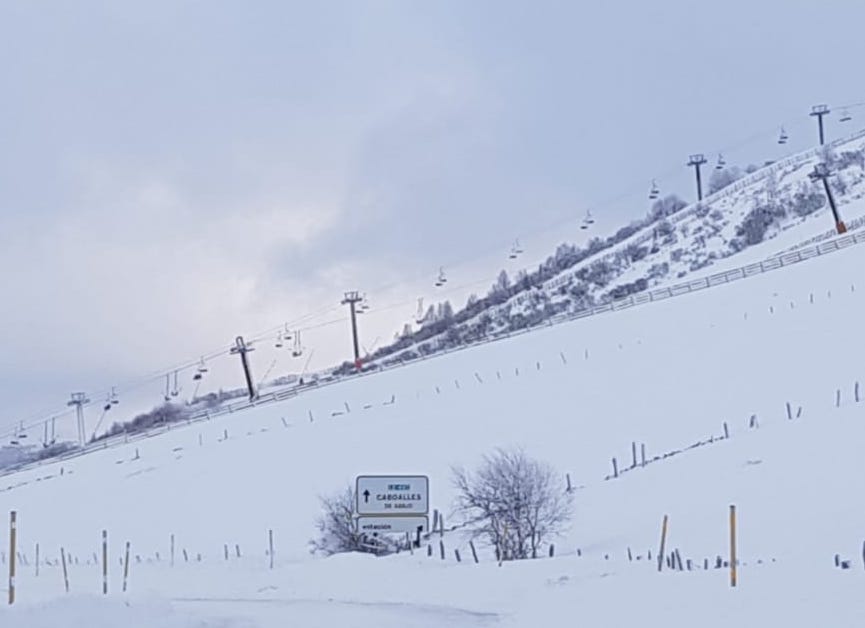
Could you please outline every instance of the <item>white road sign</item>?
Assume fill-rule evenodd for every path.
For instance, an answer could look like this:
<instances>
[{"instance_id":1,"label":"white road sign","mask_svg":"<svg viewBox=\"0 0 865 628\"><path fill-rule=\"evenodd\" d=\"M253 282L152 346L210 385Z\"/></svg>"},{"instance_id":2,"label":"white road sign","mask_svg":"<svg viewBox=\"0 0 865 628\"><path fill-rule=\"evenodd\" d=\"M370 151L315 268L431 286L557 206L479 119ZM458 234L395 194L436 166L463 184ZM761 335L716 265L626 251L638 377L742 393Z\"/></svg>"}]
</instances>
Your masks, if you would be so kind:
<instances>
[{"instance_id":1,"label":"white road sign","mask_svg":"<svg viewBox=\"0 0 865 628\"><path fill-rule=\"evenodd\" d=\"M358 476L356 486L357 506L356 510L358 515L376 515L383 514L391 516L404 515L420 515L427 514L429 510L429 481L427 476Z\"/></svg>"},{"instance_id":2,"label":"white road sign","mask_svg":"<svg viewBox=\"0 0 865 628\"><path fill-rule=\"evenodd\" d=\"M357 518L357 529L358 533L372 534L388 534L395 533L404 534L408 532L414 537L420 527L421 534L427 531L429 525L427 516L396 516L392 517L374 516L361 516Z\"/></svg>"}]
</instances>

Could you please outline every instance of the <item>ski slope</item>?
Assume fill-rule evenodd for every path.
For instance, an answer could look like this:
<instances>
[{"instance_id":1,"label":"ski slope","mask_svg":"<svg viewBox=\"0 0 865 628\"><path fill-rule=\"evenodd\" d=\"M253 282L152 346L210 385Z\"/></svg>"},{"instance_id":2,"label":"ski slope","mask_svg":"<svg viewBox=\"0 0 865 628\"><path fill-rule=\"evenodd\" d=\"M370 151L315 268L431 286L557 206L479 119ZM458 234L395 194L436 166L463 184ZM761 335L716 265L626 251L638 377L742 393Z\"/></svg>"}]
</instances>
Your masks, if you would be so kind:
<instances>
[{"instance_id":1,"label":"ski slope","mask_svg":"<svg viewBox=\"0 0 865 628\"><path fill-rule=\"evenodd\" d=\"M865 539L865 507L858 498L865 486L858 462L865 431L865 338L862 333L865 245L856 245L837 253L689 295L567 323L315 390L289 400L179 428L158 436L0 477L0 512L19 512L19 548L29 559L18 578L18 606L0 611L0 625L63 626L93 621L88 625L247 626L530 626L616 626L649 621L653 625L797 625L856 626L864 619L862 544ZM356 554L320 559L308 554L320 495L341 490L359 474L420 473L430 476L431 502L451 524L451 467L473 466L494 447L518 445L570 475L576 488L574 524L556 543L556 557L496 566L489 547L479 546L480 564L472 564L466 538L459 530L446 532L447 561L418 552L381 559ZM727 508L732 503L740 509L740 587L730 591L725 570L701 569L727 550ZM663 514L671 520L669 545L700 569L657 574L654 561ZM102 578L93 560L103 528L109 531L111 566L109 601L98 596ZM127 540L134 549L127 605L121 604L119 558ZM645 443L649 463L611 478L613 456L622 470L631 465L631 443ZM57 561L60 546L79 560L69 568L72 594L66 597ZM268 529L274 532L277 559L272 571L265 554ZM36 542L49 562L36 577L32 559ZM834 567L835 553L854 565L849 571ZM170 535L176 538L175 566L168 565ZM854 399L857 381L863 403Z\"/></svg>"}]
</instances>

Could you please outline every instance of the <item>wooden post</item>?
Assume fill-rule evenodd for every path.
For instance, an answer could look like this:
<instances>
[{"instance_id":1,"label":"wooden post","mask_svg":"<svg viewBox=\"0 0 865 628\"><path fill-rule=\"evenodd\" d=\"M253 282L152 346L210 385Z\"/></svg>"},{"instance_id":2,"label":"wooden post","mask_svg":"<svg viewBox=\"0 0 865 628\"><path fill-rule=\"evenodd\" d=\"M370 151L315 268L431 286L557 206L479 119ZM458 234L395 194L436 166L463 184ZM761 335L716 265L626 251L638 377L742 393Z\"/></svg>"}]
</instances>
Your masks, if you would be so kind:
<instances>
[{"instance_id":1,"label":"wooden post","mask_svg":"<svg viewBox=\"0 0 865 628\"><path fill-rule=\"evenodd\" d=\"M662 525L662 530L659 554L658 555L658 571L661 572L663 567L666 537L667 533L668 525L668 515L665 514Z\"/></svg>"},{"instance_id":2,"label":"wooden post","mask_svg":"<svg viewBox=\"0 0 865 628\"><path fill-rule=\"evenodd\" d=\"M455 559L456 557L457 562L461 562L461 559L459 551L456 547L454 550L455 554Z\"/></svg>"},{"instance_id":3,"label":"wooden post","mask_svg":"<svg viewBox=\"0 0 865 628\"><path fill-rule=\"evenodd\" d=\"M10 540L9 563L8 605L14 604L15 598L16 559L17 531L17 511L11 511L10 516Z\"/></svg>"},{"instance_id":4,"label":"wooden post","mask_svg":"<svg viewBox=\"0 0 865 628\"><path fill-rule=\"evenodd\" d=\"M633 561L633 557L632 552L630 547L627 548L627 553L629 561Z\"/></svg>"},{"instance_id":5,"label":"wooden post","mask_svg":"<svg viewBox=\"0 0 865 628\"><path fill-rule=\"evenodd\" d=\"M429 545L427 547L427 556L430 557L432 556L432 547L433 546Z\"/></svg>"},{"instance_id":6,"label":"wooden post","mask_svg":"<svg viewBox=\"0 0 865 628\"><path fill-rule=\"evenodd\" d=\"M224 544L224 559L227 561L229 558L228 545L226 544Z\"/></svg>"},{"instance_id":7,"label":"wooden post","mask_svg":"<svg viewBox=\"0 0 865 628\"><path fill-rule=\"evenodd\" d=\"M443 538L444 532L445 530L444 525L444 518L443 513L439 513L439 524L440 538Z\"/></svg>"},{"instance_id":8,"label":"wooden post","mask_svg":"<svg viewBox=\"0 0 865 628\"><path fill-rule=\"evenodd\" d=\"M408 531L406 531L405 534L405 539L407 546L410 550L410 554L413 555L413 544L410 535Z\"/></svg>"},{"instance_id":9,"label":"wooden post","mask_svg":"<svg viewBox=\"0 0 865 628\"><path fill-rule=\"evenodd\" d=\"M188 553L185 547L182 551L184 558L184 562L187 563L188 563L189 559L188 558Z\"/></svg>"},{"instance_id":10,"label":"wooden post","mask_svg":"<svg viewBox=\"0 0 865 628\"><path fill-rule=\"evenodd\" d=\"M102 553L103 575L103 595L107 595L108 591L108 551L107 530L102 530Z\"/></svg>"},{"instance_id":11,"label":"wooden post","mask_svg":"<svg viewBox=\"0 0 865 628\"><path fill-rule=\"evenodd\" d=\"M241 558L241 552L239 546L239 544L236 544L235 549L236 547L236 554L237 558Z\"/></svg>"},{"instance_id":12,"label":"wooden post","mask_svg":"<svg viewBox=\"0 0 865 628\"><path fill-rule=\"evenodd\" d=\"M40 551L39 543L36 543L35 550L35 576L38 577L39 575Z\"/></svg>"},{"instance_id":13,"label":"wooden post","mask_svg":"<svg viewBox=\"0 0 865 628\"><path fill-rule=\"evenodd\" d=\"M737 583L737 569L736 546L736 512L735 505L730 505L730 587L736 587Z\"/></svg>"},{"instance_id":14,"label":"wooden post","mask_svg":"<svg viewBox=\"0 0 865 628\"><path fill-rule=\"evenodd\" d=\"M64 548L61 547L61 557L63 573L64 580L65 590L68 595L69 592L69 584L67 566L66 556Z\"/></svg>"},{"instance_id":15,"label":"wooden post","mask_svg":"<svg viewBox=\"0 0 865 628\"><path fill-rule=\"evenodd\" d=\"M470 548L472 552L474 561L476 564L479 562L475 546L474 547L473 541L470 540L469 543ZM865 546L863 546L863 557L865 557ZM865 560L865 558L862 559Z\"/></svg>"},{"instance_id":16,"label":"wooden post","mask_svg":"<svg viewBox=\"0 0 865 628\"><path fill-rule=\"evenodd\" d=\"M442 540L440 540L440 555L442 560L445 560L445 549L444 544Z\"/></svg>"},{"instance_id":17,"label":"wooden post","mask_svg":"<svg viewBox=\"0 0 865 628\"><path fill-rule=\"evenodd\" d=\"M645 467L646 463L646 448L645 443L641 443L641 466Z\"/></svg>"},{"instance_id":18,"label":"wooden post","mask_svg":"<svg viewBox=\"0 0 865 628\"><path fill-rule=\"evenodd\" d=\"M631 468L635 468L637 465L637 455L636 442L632 442L632 464Z\"/></svg>"},{"instance_id":19,"label":"wooden post","mask_svg":"<svg viewBox=\"0 0 865 628\"><path fill-rule=\"evenodd\" d=\"M122 591L125 593L127 590L127 585L129 570L130 541L126 541L125 551L124 566ZM172 542L173 540L173 534L172 536Z\"/></svg>"},{"instance_id":20,"label":"wooden post","mask_svg":"<svg viewBox=\"0 0 865 628\"><path fill-rule=\"evenodd\" d=\"M549 558L553 558L554 556L554 544L552 544L550 545L549 554Z\"/></svg>"},{"instance_id":21,"label":"wooden post","mask_svg":"<svg viewBox=\"0 0 865 628\"><path fill-rule=\"evenodd\" d=\"M614 478L618 478L618 471L617 462L615 457L613 457L612 460L613 472L613 476Z\"/></svg>"},{"instance_id":22,"label":"wooden post","mask_svg":"<svg viewBox=\"0 0 865 628\"><path fill-rule=\"evenodd\" d=\"M725 421L723 424L724 434L725 439L729 439L729 430L728 425Z\"/></svg>"},{"instance_id":23,"label":"wooden post","mask_svg":"<svg viewBox=\"0 0 865 628\"><path fill-rule=\"evenodd\" d=\"M273 535L273 531L271 528L268 532L269 554L269 568L273 570L274 564L274 552Z\"/></svg>"},{"instance_id":24,"label":"wooden post","mask_svg":"<svg viewBox=\"0 0 865 628\"><path fill-rule=\"evenodd\" d=\"M566 477L567 489L566 489L568 493L572 492L572 487L570 475L569 473L566 473Z\"/></svg>"}]
</instances>

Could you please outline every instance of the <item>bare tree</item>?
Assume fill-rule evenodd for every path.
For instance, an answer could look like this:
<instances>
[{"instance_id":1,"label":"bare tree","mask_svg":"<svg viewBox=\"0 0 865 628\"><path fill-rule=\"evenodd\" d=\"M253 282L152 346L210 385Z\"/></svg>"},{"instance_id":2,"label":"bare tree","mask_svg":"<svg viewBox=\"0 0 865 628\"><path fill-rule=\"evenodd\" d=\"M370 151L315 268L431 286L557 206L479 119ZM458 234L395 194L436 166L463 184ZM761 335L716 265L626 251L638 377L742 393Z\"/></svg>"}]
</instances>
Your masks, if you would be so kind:
<instances>
[{"instance_id":1,"label":"bare tree","mask_svg":"<svg viewBox=\"0 0 865 628\"><path fill-rule=\"evenodd\" d=\"M562 532L571 516L572 504L571 495L565 491L558 475L550 465L528 457L522 449L498 449L492 454L484 457L482 464L474 475L461 468L453 468L453 480L458 493L455 509L463 518L466 525L477 536L485 536L505 560L535 558L544 539Z\"/></svg>"},{"instance_id":2,"label":"bare tree","mask_svg":"<svg viewBox=\"0 0 865 628\"><path fill-rule=\"evenodd\" d=\"M354 520L355 491L353 486L349 485L342 492L319 498L322 506L323 511L317 521L319 537L310 541L311 552L329 555L347 552L359 552L381 554L389 553L396 550L396 544L385 538L372 538L357 532Z\"/></svg>"}]
</instances>

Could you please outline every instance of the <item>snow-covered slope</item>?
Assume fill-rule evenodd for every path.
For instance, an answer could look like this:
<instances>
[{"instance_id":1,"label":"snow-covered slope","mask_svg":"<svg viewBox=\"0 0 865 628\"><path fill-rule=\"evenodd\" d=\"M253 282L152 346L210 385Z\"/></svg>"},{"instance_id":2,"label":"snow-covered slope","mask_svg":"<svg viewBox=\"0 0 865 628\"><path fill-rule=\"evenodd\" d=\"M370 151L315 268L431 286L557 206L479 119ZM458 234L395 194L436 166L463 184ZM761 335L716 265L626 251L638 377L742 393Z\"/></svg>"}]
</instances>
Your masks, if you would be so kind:
<instances>
[{"instance_id":1,"label":"snow-covered slope","mask_svg":"<svg viewBox=\"0 0 865 628\"><path fill-rule=\"evenodd\" d=\"M430 353L490 335L535 325L555 316L571 314L632 295L755 262L829 238L834 234L834 222L823 188L808 178L817 163L826 162L834 173L831 182L841 215L851 232L865 223L865 130L821 148L817 147L764 167L696 203L646 227L619 232L631 234L610 247L598 239L585 250L563 244L537 272L545 274L541 281L516 281L505 296L466 317L458 313L454 322L442 326L436 335L421 334L414 343L400 342L398 351L382 349L384 363L394 359L390 354L403 358Z\"/></svg>"},{"instance_id":2,"label":"snow-covered slope","mask_svg":"<svg viewBox=\"0 0 865 628\"><path fill-rule=\"evenodd\" d=\"M857 383L865 384L865 339L858 331L865 308L862 280L865 246L858 245L792 266L685 296L568 323L312 391L292 399L176 429L166 434L0 478L0 512L19 511L19 545L29 561L18 581L19 600L25 604L64 596L61 574L56 562L61 545L78 560L69 573L74 593L100 591L99 569L86 565L107 528L114 566L127 540L133 545L132 590L137 605L142 594L175 599L174 611L209 617L249 617L266 627L286 624L379 626L490 625L624 625L647 619L662 625L687 625L698 615L703 626L767 624L854 626L865 616L861 554L865 531L865 509L857 498L865 487L857 462L865 430ZM341 489L359 473L422 473L430 475L432 503L451 522L451 465L473 465L494 447L515 444L572 476L577 512L571 530L556 542L556 558L495 567L489 547L480 547L481 565L472 565L466 539L457 532L446 533L447 561L427 559L426 553L378 560L358 555L315 560L307 552L321 495ZM728 591L722 570L658 574L646 555L655 554L662 515L671 516L669 545L697 565L726 553L728 504L740 508L740 589ZM631 443L645 443L649 462L610 480L612 456L621 469L631 466ZM276 569L270 571L264 554L268 530L273 530L277 549ZM36 542L50 563L37 578L32 565ZM855 571L834 568L834 554L854 561ZM24 611L4 611L0 623L22 621ZM121 570L111 567L111 592L118 596ZM176 538L175 567L167 566L171 534ZM453 561L453 549L461 550L463 563Z\"/></svg>"}]
</instances>

